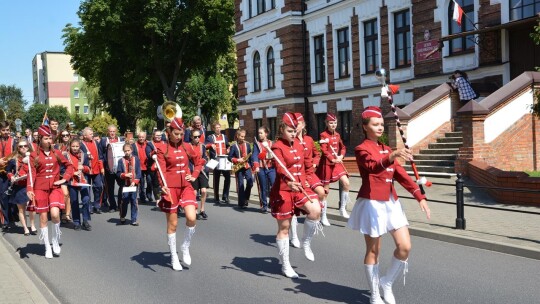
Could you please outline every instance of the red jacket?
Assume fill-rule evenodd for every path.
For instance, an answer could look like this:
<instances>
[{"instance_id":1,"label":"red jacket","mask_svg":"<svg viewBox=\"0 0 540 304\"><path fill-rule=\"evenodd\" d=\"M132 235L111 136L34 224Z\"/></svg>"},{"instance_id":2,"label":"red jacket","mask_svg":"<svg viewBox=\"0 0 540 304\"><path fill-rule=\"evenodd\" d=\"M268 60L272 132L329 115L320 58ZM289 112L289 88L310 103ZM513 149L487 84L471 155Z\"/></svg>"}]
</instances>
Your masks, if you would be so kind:
<instances>
[{"instance_id":1,"label":"red jacket","mask_svg":"<svg viewBox=\"0 0 540 304\"><path fill-rule=\"evenodd\" d=\"M35 189L48 190L59 187L52 184L60 179L60 167L62 164L65 168L65 172L63 176L65 180L69 180L72 178L74 170L73 166L62 154L59 150L51 149L48 157L41 147L39 150L31 153L30 158L32 180L28 179L27 187L27 191L32 191Z\"/></svg>"},{"instance_id":2,"label":"red jacket","mask_svg":"<svg viewBox=\"0 0 540 304\"><path fill-rule=\"evenodd\" d=\"M294 140L291 144L282 139L278 139L272 146L272 151L275 155L276 179L272 188L279 187L279 191L292 191L287 184L288 182L292 181L290 175L279 165L278 160L282 163L293 176L296 182L299 182L303 185L305 185L306 175L304 165L304 151L303 147L298 140Z\"/></svg>"},{"instance_id":3,"label":"red jacket","mask_svg":"<svg viewBox=\"0 0 540 304\"><path fill-rule=\"evenodd\" d=\"M320 140L329 141L326 143L320 143L321 150L322 154L321 161L328 159L328 164L333 165L332 160L336 159L338 154L344 156L346 152L346 148L342 141L339 133L335 132L331 133L327 130L326 130L320 134ZM332 147L337 155L336 156L333 152Z\"/></svg>"},{"instance_id":4,"label":"red jacket","mask_svg":"<svg viewBox=\"0 0 540 304\"><path fill-rule=\"evenodd\" d=\"M412 180L401 165L395 160L391 163L388 156L392 153L391 148L379 142L366 139L355 148L355 153L357 165L359 169L362 180L362 184L359 192L357 198L364 198L382 201L388 201L392 194L394 199L398 198L393 182L397 181L419 201L426 198L421 192L418 185Z\"/></svg>"},{"instance_id":5,"label":"red jacket","mask_svg":"<svg viewBox=\"0 0 540 304\"><path fill-rule=\"evenodd\" d=\"M176 144L169 142L164 146L156 146L157 154L157 160L166 180L167 186L170 188L182 188L187 186L191 186L191 183L185 179L186 175L191 174L194 179L198 177L205 162L194 150L191 144L181 142ZM189 159L191 159L194 166L193 172L190 171L189 166ZM158 172L160 184L164 185L160 174Z\"/></svg>"},{"instance_id":6,"label":"red jacket","mask_svg":"<svg viewBox=\"0 0 540 304\"><path fill-rule=\"evenodd\" d=\"M320 154L316 147L315 146L314 141L312 137L307 135L304 135L301 142L299 141L300 143L303 147L305 154L305 168L306 174L310 174L314 173L315 169L312 164L318 164L320 160Z\"/></svg>"}]
</instances>

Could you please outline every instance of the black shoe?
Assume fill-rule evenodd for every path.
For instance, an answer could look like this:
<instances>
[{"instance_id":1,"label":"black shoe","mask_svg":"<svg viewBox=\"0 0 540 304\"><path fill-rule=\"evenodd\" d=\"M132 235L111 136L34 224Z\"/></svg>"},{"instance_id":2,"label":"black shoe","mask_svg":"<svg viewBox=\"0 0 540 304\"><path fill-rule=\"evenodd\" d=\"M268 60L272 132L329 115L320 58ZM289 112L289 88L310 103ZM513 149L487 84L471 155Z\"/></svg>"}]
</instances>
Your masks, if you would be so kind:
<instances>
[{"instance_id":1,"label":"black shoe","mask_svg":"<svg viewBox=\"0 0 540 304\"><path fill-rule=\"evenodd\" d=\"M88 222L84 221L82 225L82 229L86 230L87 231L91 231L92 229L91 225Z\"/></svg>"},{"instance_id":2,"label":"black shoe","mask_svg":"<svg viewBox=\"0 0 540 304\"><path fill-rule=\"evenodd\" d=\"M95 208L94 207L94 212L97 214L102 214L102 213L101 209Z\"/></svg>"},{"instance_id":3,"label":"black shoe","mask_svg":"<svg viewBox=\"0 0 540 304\"><path fill-rule=\"evenodd\" d=\"M37 229L35 230L30 230L30 234L33 235L37 235Z\"/></svg>"},{"instance_id":4,"label":"black shoe","mask_svg":"<svg viewBox=\"0 0 540 304\"><path fill-rule=\"evenodd\" d=\"M205 220L209 217L208 216L205 211L201 211L199 215Z\"/></svg>"},{"instance_id":5,"label":"black shoe","mask_svg":"<svg viewBox=\"0 0 540 304\"><path fill-rule=\"evenodd\" d=\"M73 229L76 231L80 231L81 229L81 225L77 224L74 224Z\"/></svg>"},{"instance_id":6,"label":"black shoe","mask_svg":"<svg viewBox=\"0 0 540 304\"><path fill-rule=\"evenodd\" d=\"M222 200L224 204L229 204L230 202L229 198L223 198Z\"/></svg>"},{"instance_id":7,"label":"black shoe","mask_svg":"<svg viewBox=\"0 0 540 304\"><path fill-rule=\"evenodd\" d=\"M126 219L125 218L121 218L120 220L120 224L124 225L125 223L126 225Z\"/></svg>"},{"instance_id":8,"label":"black shoe","mask_svg":"<svg viewBox=\"0 0 540 304\"><path fill-rule=\"evenodd\" d=\"M269 212L268 211L267 207L262 207L261 209L261 213L265 214Z\"/></svg>"},{"instance_id":9,"label":"black shoe","mask_svg":"<svg viewBox=\"0 0 540 304\"><path fill-rule=\"evenodd\" d=\"M197 221L198 220L202 220L202 217L200 213L197 213L196 216Z\"/></svg>"},{"instance_id":10,"label":"black shoe","mask_svg":"<svg viewBox=\"0 0 540 304\"><path fill-rule=\"evenodd\" d=\"M117 212L117 209L115 208L111 208L111 210L110 208L108 212L111 213Z\"/></svg>"}]
</instances>

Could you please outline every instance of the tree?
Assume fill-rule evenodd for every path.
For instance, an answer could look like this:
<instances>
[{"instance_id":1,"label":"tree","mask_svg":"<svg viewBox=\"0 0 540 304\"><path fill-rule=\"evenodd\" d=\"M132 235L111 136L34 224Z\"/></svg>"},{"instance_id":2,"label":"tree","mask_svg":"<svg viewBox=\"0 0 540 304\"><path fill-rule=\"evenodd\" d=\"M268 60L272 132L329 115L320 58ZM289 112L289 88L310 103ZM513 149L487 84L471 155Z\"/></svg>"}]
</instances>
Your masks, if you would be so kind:
<instances>
[{"instance_id":1,"label":"tree","mask_svg":"<svg viewBox=\"0 0 540 304\"><path fill-rule=\"evenodd\" d=\"M71 118L68 109L63 106L58 105L50 107L47 110L47 115L49 119L53 119L53 118L59 122L59 128L62 129L71 121Z\"/></svg>"},{"instance_id":2,"label":"tree","mask_svg":"<svg viewBox=\"0 0 540 304\"><path fill-rule=\"evenodd\" d=\"M92 128L95 134L98 134L103 135L107 134L107 129L109 125L113 125L117 126L118 124L117 120L109 115L110 114L103 114L103 115L95 117L94 118L88 125L88 126Z\"/></svg>"},{"instance_id":3,"label":"tree","mask_svg":"<svg viewBox=\"0 0 540 304\"><path fill-rule=\"evenodd\" d=\"M13 121L18 118L23 118L24 108L27 102L23 98L22 89L18 88L14 85L8 86L4 85L0 85L0 109L4 110L9 121Z\"/></svg>"},{"instance_id":4,"label":"tree","mask_svg":"<svg viewBox=\"0 0 540 304\"><path fill-rule=\"evenodd\" d=\"M36 130L42 123L44 115L48 107L47 105L38 103L33 103L26 112L22 119L23 123L23 128L31 128L32 130Z\"/></svg>"},{"instance_id":5,"label":"tree","mask_svg":"<svg viewBox=\"0 0 540 304\"><path fill-rule=\"evenodd\" d=\"M234 5L233 0L148 0L144 1L122 0L87 0L82 2L78 14L81 20L79 28L69 24L64 28L65 49L72 57L72 63L75 69L92 84L99 85L99 93L103 100L104 109L119 120L120 127L125 128L142 116L141 112L154 113L157 106L162 104L164 95L167 100L175 101L194 71L202 67L215 65L219 56L228 52L232 44Z\"/></svg>"}]
</instances>

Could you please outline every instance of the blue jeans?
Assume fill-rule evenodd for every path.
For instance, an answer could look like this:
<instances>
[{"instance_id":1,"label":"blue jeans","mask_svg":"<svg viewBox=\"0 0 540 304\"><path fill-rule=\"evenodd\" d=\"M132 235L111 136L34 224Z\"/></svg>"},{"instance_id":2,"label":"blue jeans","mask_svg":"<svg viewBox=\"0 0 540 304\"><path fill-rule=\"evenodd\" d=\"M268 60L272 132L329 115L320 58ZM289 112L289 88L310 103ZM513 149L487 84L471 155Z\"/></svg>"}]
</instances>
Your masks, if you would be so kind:
<instances>
[{"instance_id":1,"label":"blue jeans","mask_svg":"<svg viewBox=\"0 0 540 304\"><path fill-rule=\"evenodd\" d=\"M89 188L87 187L75 187L69 186L70 201L72 209L72 215L74 224L81 224L81 211L82 215L83 221L91 221L90 215L90 211L89 202L90 201ZM80 199L82 206L80 209L79 200L79 193L80 195Z\"/></svg>"},{"instance_id":2,"label":"blue jeans","mask_svg":"<svg viewBox=\"0 0 540 304\"><path fill-rule=\"evenodd\" d=\"M276 173L274 168L269 168L267 169L260 167L259 171L257 174L258 180L259 194L259 198L261 206L268 208L268 199L270 190L275 181Z\"/></svg>"},{"instance_id":3,"label":"blue jeans","mask_svg":"<svg viewBox=\"0 0 540 304\"><path fill-rule=\"evenodd\" d=\"M137 221L138 210L137 199L137 193L135 192L129 192L127 193L123 193L122 195L122 199L120 202L120 216L121 218L125 218L127 214L127 209L128 205L131 205L131 222L133 223Z\"/></svg>"}]
</instances>

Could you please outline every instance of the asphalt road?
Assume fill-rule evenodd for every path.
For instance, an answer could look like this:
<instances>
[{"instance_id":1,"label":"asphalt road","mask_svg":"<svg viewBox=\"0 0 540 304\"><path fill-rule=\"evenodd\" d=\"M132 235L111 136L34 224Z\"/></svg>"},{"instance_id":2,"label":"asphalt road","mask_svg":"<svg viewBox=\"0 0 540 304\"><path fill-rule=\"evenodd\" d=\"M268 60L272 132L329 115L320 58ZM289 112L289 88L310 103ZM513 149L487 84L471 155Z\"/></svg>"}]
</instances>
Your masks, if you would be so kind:
<instances>
[{"instance_id":1,"label":"asphalt road","mask_svg":"<svg viewBox=\"0 0 540 304\"><path fill-rule=\"evenodd\" d=\"M208 203L209 220L198 222L191 248L192 266L178 273L171 269L163 214L147 205L140 206L139 227L120 225L116 214L93 215L91 232L63 228L61 256L50 260L44 258L44 246L39 244L38 236L23 237L22 233L5 234L5 238L17 248L21 257L52 292L61 303L369 303L367 283L362 264L364 246L362 236L344 227L344 222L333 222L334 226L324 229L325 236L317 235L312 245L316 261L311 262L304 258L302 250L291 248L291 263L300 275L299 279L291 280L281 274L275 241L276 223L269 214L263 215L255 208L240 211L231 205L219 206ZM540 296L538 277L540 273L540 261L420 238L413 236L413 247L405 287L401 277L393 287L399 303L537 303ZM387 269L393 249L391 237L385 236L381 256L381 268ZM183 238L184 220L181 216L178 235L178 249Z\"/></svg>"}]
</instances>

